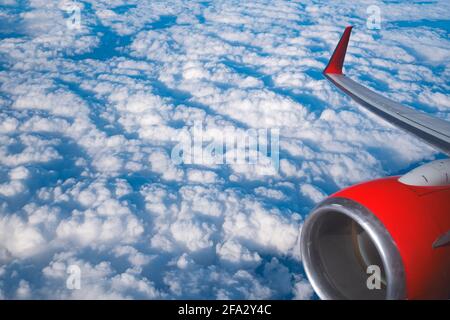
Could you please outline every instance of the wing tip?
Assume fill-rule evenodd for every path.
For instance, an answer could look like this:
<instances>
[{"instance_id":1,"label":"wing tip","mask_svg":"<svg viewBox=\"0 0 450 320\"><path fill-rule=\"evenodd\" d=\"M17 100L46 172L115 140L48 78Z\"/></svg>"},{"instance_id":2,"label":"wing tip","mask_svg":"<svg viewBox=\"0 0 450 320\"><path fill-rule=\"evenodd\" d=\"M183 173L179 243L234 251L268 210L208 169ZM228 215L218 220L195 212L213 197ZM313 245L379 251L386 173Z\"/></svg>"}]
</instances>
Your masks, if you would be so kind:
<instances>
[{"instance_id":1,"label":"wing tip","mask_svg":"<svg viewBox=\"0 0 450 320\"><path fill-rule=\"evenodd\" d=\"M322 73L326 74L342 74L342 69L344 62L350 36L353 26L346 26L345 30L330 59L327 66Z\"/></svg>"}]
</instances>

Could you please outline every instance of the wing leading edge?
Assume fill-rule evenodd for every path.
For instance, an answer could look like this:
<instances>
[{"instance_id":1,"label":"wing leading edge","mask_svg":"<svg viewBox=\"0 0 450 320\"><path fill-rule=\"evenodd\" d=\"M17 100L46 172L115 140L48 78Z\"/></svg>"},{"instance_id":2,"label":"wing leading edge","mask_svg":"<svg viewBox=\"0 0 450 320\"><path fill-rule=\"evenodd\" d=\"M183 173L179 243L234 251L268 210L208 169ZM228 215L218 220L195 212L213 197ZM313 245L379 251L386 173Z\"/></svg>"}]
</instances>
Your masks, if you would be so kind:
<instances>
[{"instance_id":1,"label":"wing leading edge","mask_svg":"<svg viewBox=\"0 0 450 320\"><path fill-rule=\"evenodd\" d=\"M445 153L450 156L450 122L441 119L435 118L422 112L403 105L387 98L346 77L342 72L343 65L352 28L347 26L327 66L323 72L327 79L361 105L394 125L412 134Z\"/></svg>"}]
</instances>

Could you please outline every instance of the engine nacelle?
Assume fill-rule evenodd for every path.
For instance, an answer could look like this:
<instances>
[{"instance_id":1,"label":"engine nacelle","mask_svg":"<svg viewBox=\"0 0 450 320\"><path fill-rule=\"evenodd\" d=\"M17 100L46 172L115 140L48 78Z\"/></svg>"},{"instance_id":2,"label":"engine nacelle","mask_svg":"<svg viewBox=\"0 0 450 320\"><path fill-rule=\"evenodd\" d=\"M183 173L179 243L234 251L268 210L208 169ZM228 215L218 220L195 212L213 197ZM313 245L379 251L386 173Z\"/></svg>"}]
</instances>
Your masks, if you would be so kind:
<instances>
[{"instance_id":1,"label":"engine nacelle","mask_svg":"<svg viewBox=\"0 0 450 320\"><path fill-rule=\"evenodd\" d=\"M338 192L321 203L315 208L302 227L301 244L302 258L306 273L317 294L324 299L450 299L450 241L448 233L450 229L450 186L413 186L400 182L398 177L390 177L356 185ZM371 274L367 273L369 266L378 266L381 272L380 277L381 287L372 288L366 284Z\"/></svg>"}]
</instances>

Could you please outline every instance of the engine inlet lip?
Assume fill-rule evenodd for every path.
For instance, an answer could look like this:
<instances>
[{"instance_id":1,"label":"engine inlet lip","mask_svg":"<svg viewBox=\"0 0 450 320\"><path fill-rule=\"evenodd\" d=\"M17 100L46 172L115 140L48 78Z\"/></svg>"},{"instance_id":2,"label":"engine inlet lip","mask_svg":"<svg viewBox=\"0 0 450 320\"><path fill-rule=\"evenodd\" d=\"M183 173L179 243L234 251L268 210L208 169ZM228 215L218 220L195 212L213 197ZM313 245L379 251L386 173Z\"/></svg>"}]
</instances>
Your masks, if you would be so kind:
<instances>
[{"instance_id":1,"label":"engine inlet lip","mask_svg":"<svg viewBox=\"0 0 450 320\"><path fill-rule=\"evenodd\" d=\"M406 284L404 266L396 244L387 230L378 218L366 208L358 203L350 199L338 197L333 197L325 200L318 205L308 217L303 225L301 232L301 252L304 268L310 282L318 296L324 300L335 300L346 299L346 297L338 293L333 286L331 286L324 276L325 272L313 245L311 239L318 221L325 215L334 214L343 214L358 223L369 235L378 251L385 270L387 282L386 300L395 300L406 299Z\"/></svg>"}]
</instances>

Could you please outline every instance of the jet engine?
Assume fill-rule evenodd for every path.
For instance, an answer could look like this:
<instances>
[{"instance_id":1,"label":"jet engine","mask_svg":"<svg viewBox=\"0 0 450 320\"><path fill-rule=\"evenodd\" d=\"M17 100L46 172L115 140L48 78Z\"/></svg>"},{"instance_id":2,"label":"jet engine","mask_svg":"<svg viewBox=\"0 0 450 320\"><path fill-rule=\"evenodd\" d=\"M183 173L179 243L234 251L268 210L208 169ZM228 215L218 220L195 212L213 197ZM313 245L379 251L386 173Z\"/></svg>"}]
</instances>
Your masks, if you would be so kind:
<instances>
[{"instance_id":1,"label":"jet engine","mask_svg":"<svg viewBox=\"0 0 450 320\"><path fill-rule=\"evenodd\" d=\"M438 160L420 167L401 177L389 177L359 184L340 191L326 199L315 208L304 223L301 234L301 247L303 264L307 275L318 296L323 299L446 299L450 298L450 160Z\"/></svg>"}]
</instances>

